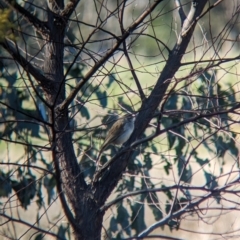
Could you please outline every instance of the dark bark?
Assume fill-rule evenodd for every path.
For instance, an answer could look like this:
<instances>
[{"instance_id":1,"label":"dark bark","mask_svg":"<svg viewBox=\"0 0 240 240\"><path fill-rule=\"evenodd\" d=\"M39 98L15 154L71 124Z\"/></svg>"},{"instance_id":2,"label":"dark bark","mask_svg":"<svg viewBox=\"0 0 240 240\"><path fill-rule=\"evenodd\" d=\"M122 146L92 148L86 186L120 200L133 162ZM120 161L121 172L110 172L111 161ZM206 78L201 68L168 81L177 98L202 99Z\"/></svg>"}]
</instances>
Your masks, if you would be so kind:
<instances>
[{"instance_id":1,"label":"dark bark","mask_svg":"<svg viewBox=\"0 0 240 240\"><path fill-rule=\"evenodd\" d=\"M45 47L44 76L39 73L32 65L22 58L18 51L13 51L10 45L3 45L22 66L26 70L30 72L37 80L44 90L49 107L49 113L51 124L50 128L51 136L51 146L57 181L57 188L63 208L67 218L71 225L76 239L100 239L104 212L100 210L118 182L129 161L132 152L130 151L124 154L107 169L103 173L102 178L89 185L86 184L83 174L78 164L75 154L72 141L72 137L69 125L68 107L78 92L83 86L92 76L113 54L126 39L155 8L162 0L156 1L124 32L122 37L118 39L112 49L110 49L102 59L98 61L69 95L67 98L65 95L65 80L63 70L63 57L64 45L63 41L65 34L67 19L75 9L76 5L79 1L70 1L70 4L64 9L64 0L49 0L49 6L47 24L48 32ZM131 143L142 135L163 99L171 80L181 65L181 60L186 50L196 24L195 20L201 13L207 1L207 0L194 1L199 4L195 7L190 24L183 24L184 30L172 52L150 96L145 98L140 110L136 123L136 129L127 144ZM42 26L43 22L38 22L33 26L38 27ZM71 211L68 205L67 199L71 206Z\"/></svg>"},{"instance_id":2,"label":"dark bark","mask_svg":"<svg viewBox=\"0 0 240 240\"><path fill-rule=\"evenodd\" d=\"M60 195L63 206L74 231L76 239L101 239L101 231L104 212L100 212L99 209L104 203L116 185L120 178L122 173L126 167L131 155L131 151L128 152L110 166L109 170L105 171L103 178L93 184L92 188L86 185L77 162L72 143L71 134L67 132L69 125L68 113L66 108L75 96L82 85L78 86L69 98L65 99L65 94L63 70L63 40L65 27L63 22L58 18L59 22L53 19L55 17L50 14L49 17L52 25L48 25L52 32L48 41L46 51L46 62L44 70L48 77L56 82L56 85L49 97L49 101L55 106L52 110L52 120L54 124L53 137L53 143L55 167L59 179L63 184L63 188L72 207L75 216L73 217L66 211L67 205L65 202L63 193ZM139 138L146 128L154 113L161 102L172 78L180 66L181 61L192 35L196 23L193 22L196 17L200 15L207 0L199 2L194 14L191 28L184 35L180 37L178 42L170 55L165 67L162 72L152 93L143 103L141 107L139 116L136 123L137 128L129 142L131 142L135 139ZM96 71L100 65L104 63L112 54L109 54L95 65L93 69L87 76ZM86 77L87 78L82 80L81 84L85 83L90 78ZM61 186L59 186L58 191L61 192ZM116 46L120 45L119 41Z\"/></svg>"},{"instance_id":3,"label":"dark bark","mask_svg":"<svg viewBox=\"0 0 240 240\"><path fill-rule=\"evenodd\" d=\"M169 85L176 72L180 68L181 64L181 60L185 53L187 47L192 36L196 23L196 19L202 12L208 0L200 0L196 1L193 1L191 10L189 14L192 18L188 20L188 29L185 23L182 33L179 37L178 41L170 54L165 66L152 92L148 98L143 102L136 120L135 126L135 130L126 145L133 143L133 141L141 137L141 136L147 127L153 116L155 112L161 103ZM112 191L115 187L127 165L131 157L132 151L128 151L110 165L109 169L105 170L101 179L94 184L95 189L96 187L95 198L101 200L102 205L106 200Z\"/></svg>"},{"instance_id":4,"label":"dark bark","mask_svg":"<svg viewBox=\"0 0 240 240\"><path fill-rule=\"evenodd\" d=\"M63 54L64 46L63 41L65 33L66 22L60 17L56 17L56 14L49 10L48 15L48 25L50 32L49 39L46 40L44 72L49 81L53 81L55 85L47 95L47 99L52 107L49 112L53 126L51 130L52 138L53 159L58 183L57 186L61 202L66 215L73 229L76 239L100 239L101 233L103 214L97 214L98 204L93 198L90 189L88 190L76 158L72 142L72 136L69 130L69 122L70 122L67 109L63 109L59 111L58 105L64 101L65 97L65 82L63 71ZM70 210L65 198L65 194L67 196L68 202L70 202L72 210ZM57 9L53 6L52 10Z\"/></svg>"},{"instance_id":5,"label":"dark bark","mask_svg":"<svg viewBox=\"0 0 240 240\"><path fill-rule=\"evenodd\" d=\"M38 32L42 34L47 36L49 32L49 29L47 27L45 22L43 22L37 18L33 15L27 10L20 5L14 0L15 1L5 0L1 0L3 1L12 9L16 11L22 15L25 19L26 20L35 27Z\"/></svg>"}]
</instances>

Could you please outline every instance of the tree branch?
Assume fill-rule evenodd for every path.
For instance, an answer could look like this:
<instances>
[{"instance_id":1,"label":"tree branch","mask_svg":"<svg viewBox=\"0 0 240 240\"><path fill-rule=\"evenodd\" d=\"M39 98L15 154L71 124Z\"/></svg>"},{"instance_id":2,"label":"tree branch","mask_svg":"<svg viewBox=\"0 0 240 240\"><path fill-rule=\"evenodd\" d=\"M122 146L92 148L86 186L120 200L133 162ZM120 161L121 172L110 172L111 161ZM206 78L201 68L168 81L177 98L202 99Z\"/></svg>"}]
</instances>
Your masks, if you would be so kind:
<instances>
[{"instance_id":1,"label":"tree branch","mask_svg":"<svg viewBox=\"0 0 240 240\"><path fill-rule=\"evenodd\" d=\"M200 15L208 0L197 0L192 2L192 8L189 13L188 18L188 24L194 23L184 36L180 36L173 50L170 55L162 72L150 96L143 102L141 107L137 118L135 124L135 129L132 135L128 141L127 141L126 145L130 145L140 137L147 127L154 114L156 110L159 106L162 101L170 83L175 74L181 65L181 60L184 55L193 33L196 23L195 19ZM100 203L104 203L104 202L116 185L123 172L126 167L134 150L130 149L110 166L108 171L106 171L101 180L95 183L96 190L95 197Z\"/></svg>"},{"instance_id":2,"label":"tree branch","mask_svg":"<svg viewBox=\"0 0 240 240\"><path fill-rule=\"evenodd\" d=\"M12 222L15 222L20 223L30 228L31 229L33 229L41 233L42 233L55 237L57 239L63 240L66 238L62 238L55 234L41 228L37 227L22 220L17 219L9 216L3 213L0 213L0 217L1 215L2 217L7 219ZM2 223L0 226L3 225Z\"/></svg>"},{"instance_id":3,"label":"tree branch","mask_svg":"<svg viewBox=\"0 0 240 240\"><path fill-rule=\"evenodd\" d=\"M206 14L212 9L218 5L225 0L219 0L213 4L205 11L197 17L194 19L193 20L190 24L190 22L185 25L185 26L188 25L188 28L185 28L185 31L183 27L184 32L183 30L182 32L182 35L185 35L188 30L190 30L191 27L195 24L196 24L196 22ZM193 4L196 2L199 2L195 0L196 1L192 0L192 6L190 12L191 14L191 11L194 12Z\"/></svg>"},{"instance_id":4,"label":"tree branch","mask_svg":"<svg viewBox=\"0 0 240 240\"><path fill-rule=\"evenodd\" d=\"M8 142L21 145L26 146L28 147L29 145L29 143L20 142L18 141L10 140L6 138L4 138L0 136L0 140L7 142ZM40 149L50 151L51 149L50 147L40 146L42 145L31 144L31 147L40 148Z\"/></svg>"},{"instance_id":5,"label":"tree branch","mask_svg":"<svg viewBox=\"0 0 240 240\"><path fill-rule=\"evenodd\" d=\"M180 210L173 213L169 214L165 217L159 221L155 223L151 226L138 235L138 237L146 237L146 236L157 228L164 225L168 223L168 221L172 219L177 218L184 214L189 210L192 209L197 206L201 203L205 201L207 199L215 195L220 193L229 187L236 183L239 183L239 177L236 178L236 179L229 184L226 185L220 188L215 189L212 189L212 191L204 196L198 199L190 201L190 202L180 209Z\"/></svg>"},{"instance_id":6,"label":"tree branch","mask_svg":"<svg viewBox=\"0 0 240 240\"><path fill-rule=\"evenodd\" d=\"M159 235L153 235L147 236L144 238L144 240L151 239L157 239L172 240L185 240L181 238L180 238L165 236L167 235L163 235L157 234ZM122 240L143 240L143 239L142 237L138 237L134 236L136 237L123 238Z\"/></svg>"},{"instance_id":7,"label":"tree branch","mask_svg":"<svg viewBox=\"0 0 240 240\"><path fill-rule=\"evenodd\" d=\"M81 0L70 0L69 2L63 11L62 10L61 16L65 17L65 18L69 19L69 18L77 6L80 1Z\"/></svg>"},{"instance_id":8,"label":"tree branch","mask_svg":"<svg viewBox=\"0 0 240 240\"><path fill-rule=\"evenodd\" d=\"M57 189L60 199L61 205L62 203L63 210L68 220L71 224L74 229L76 229L80 226L76 223L76 221L70 209L66 200L64 192L62 188L61 175L61 171L59 165L57 156L56 151L53 150L52 153L53 163L54 163L56 174L55 172L56 180L56 185ZM55 149L55 146L54 147Z\"/></svg>"},{"instance_id":9,"label":"tree branch","mask_svg":"<svg viewBox=\"0 0 240 240\"><path fill-rule=\"evenodd\" d=\"M133 192L129 192L118 197L117 198L101 207L99 211L104 212L108 209L113 205L114 205L126 198L132 196L136 196L136 195L158 192L167 192L171 190L178 189L190 191L191 190L195 190L207 192L211 192L213 191L212 189L208 189L204 187L197 187L185 186L177 185L178 184L166 187L156 188L138 190ZM215 189L214 191L216 191Z\"/></svg>"},{"instance_id":10,"label":"tree branch","mask_svg":"<svg viewBox=\"0 0 240 240\"><path fill-rule=\"evenodd\" d=\"M46 36L48 36L49 32L49 30L46 23L42 21L37 18L24 8L20 5L14 0L15 1L7 0L1 0L6 3L8 7L14 10L22 15L26 21L27 21L36 28L37 31L42 34Z\"/></svg>"},{"instance_id":11,"label":"tree branch","mask_svg":"<svg viewBox=\"0 0 240 240\"><path fill-rule=\"evenodd\" d=\"M123 51L126 57L127 61L129 65L130 70L132 74L133 78L134 79L138 89L140 96L142 101L146 100L144 99L146 98L140 83L135 71L132 63L127 50L126 42L124 40L123 45Z\"/></svg>"},{"instance_id":12,"label":"tree branch","mask_svg":"<svg viewBox=\"0 0 240 240\"><path fill-rule=\"evenodd\" d=\"M37 166L29 164L24 164L20 163L22 164L17 163L7 162L0 162L0 165L4 165L8 166L11 165L16 166L20 168L20 167L24 167L31 168L43 171L45 174L50 174L54 176L55 178L55 173L54 173L47 169Z\"/></svg>"},{"instance_id":13,"label":"tree branch","mask_svg":"<svg viewBox=\"0 0 240 240\"><path fill-rule=\"evenodd\" d=\"M39 69L37 69L25 58L20 54L16 45L16 44L9 40L5 40L4 42L0 42L0 44L13 58L15 60L21 65L23 69L31 74L40 84L44 89L46 91L48 91L54 83L53 83L42 74Z\"/></svg>"},{"instance_id":14,"label":"tree branch","mask_svg":"<svg viewBox=\"0 0 240 240\"><path fill-rule=\"evenodd\" d=\"M186 18L186 16L181 3L180 0L175 0L175 4L178 10L181 21L181 26L182 26Z\"/></svg>"},{"instance_id":15,"label":"tree branch","mask_svg":"<svg viewBox=\"0 0 240 240\"><path fill-rule=\"evenodd\" d=\"M39 122L48 126L52 126L51 124L47 122L42 119L40 119L34 116L28 114L20 110L10 106L7 104L1 101L0 100L0 104L1 104L10 109L13 111L15 111L21 114L30 118L31 119L35 119L37 123L38 122ZM5 120L4 122L6 122Z\"/></svg>"},{"instance_id":16,"label":"tree branch","mask_svg":"<svg viewBox=\"0 0 240 240\"><path fill-rule=\"evenodd\" d=\"M94 182L96 182L101 176L105 174L108 168L118 159L125 153L130 151L141 144L152 140L162 134L166 132L177 128L186 124L195 122L200 119L212 117L218 115L229 113L234 113L235 110L240 108L240 104L237 104L231 108L227 110L216 112L204 114L198 114L197 116L190 118L184 120L180 122L162 130L157 131L149 136L145 138L138 140L134 141L131 145L124 148L117 153L114 157L104 164L100 170L95 174L93 183Z\"/></svg>"},{"instance_id":17,"label":"tree branch","mask_svg":"<svg viewBox=\"0 0 240 240\"><path fill-rule=\"evenodd\" d=\"M163 1L164 0L157 0L145 11L143 13L125 32L121 37L109 51L97 62L95 64L89 72L82 79L76 86L75 88L64 101L63 101L61 105L60 103L59 110L62 111L67 108L72 101L74 99L78 92L83 86L94 74L99 68L100 67L105 64L105 63L114 53L119 47L131 34L142 22L157 6L159 3Z\"/></svg>"}]
</instances>

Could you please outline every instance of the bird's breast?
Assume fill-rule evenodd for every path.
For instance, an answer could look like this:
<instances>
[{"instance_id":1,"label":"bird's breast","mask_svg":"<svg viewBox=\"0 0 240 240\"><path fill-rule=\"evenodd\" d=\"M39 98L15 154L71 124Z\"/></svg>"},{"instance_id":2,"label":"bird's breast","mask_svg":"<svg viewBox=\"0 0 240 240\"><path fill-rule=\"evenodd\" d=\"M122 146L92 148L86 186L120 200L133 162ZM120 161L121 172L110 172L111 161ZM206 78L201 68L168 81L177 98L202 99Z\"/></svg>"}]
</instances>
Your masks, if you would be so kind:
<instances>
[{"instance_id":1,"label":"bird's breast","mask_svg":"<svg viewBox=\"0 0 240 240\"><path fill-rule=\"evenodd\" d=\"M123 144L124 143L128 140L132 133L134 129L134 123L132 122L127 123L124 127L124 130L122 134L114 141L114 144L119 145Z\"/></svg>"}]
</instances>

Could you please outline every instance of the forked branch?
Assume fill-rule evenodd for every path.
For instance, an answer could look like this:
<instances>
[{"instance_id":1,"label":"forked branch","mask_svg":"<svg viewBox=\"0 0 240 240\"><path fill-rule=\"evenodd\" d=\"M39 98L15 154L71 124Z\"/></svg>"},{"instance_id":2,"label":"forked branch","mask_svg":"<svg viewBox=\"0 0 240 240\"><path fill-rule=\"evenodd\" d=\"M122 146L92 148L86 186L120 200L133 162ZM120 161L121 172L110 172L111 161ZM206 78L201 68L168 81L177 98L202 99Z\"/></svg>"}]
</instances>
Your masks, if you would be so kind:
<instances>
[{"instance_id":1,"label":"forked branch","mask_svg":"<svg viewBox=\"0 0 240 240\"><path fill-rule=\"evenodd\" d=\"M192 7L189 13L188 17L188 21L191 26L189 30L184 35L179 38L173 50L170 55L162 72L158 79L156 84L152 92L148 98L143 102L138 115L135 125L135 129L131 137L126 144L126 145L130 146L136 139L140 138L147 127L155 112L161 103L164 97L170 83L175 74L181 65L181 60L186 51L188 45L192 36L196 24L195 20L202 12L208 0L196 0L192 2ZM108 196L117 183L128 163L130 157L132 153L132 147L120 157L120 158L108 167L110 168L103 173L102 179L95 183L97 188L96 193L96 199L99 199L100 202L104 201Z\"/></svg>"},{"instance_id":2,"label":"forked branch","mask_svg":"<svg viewBox=\"0 0 240 240\"><path fill-rule=\"evenodd\" d=\"M14 0L15 1L7 0L0 0L3 1L6 5L7 3L7 6L23 16L26 21L27 21L35 27L36 31L42 34L43 35L48 36L49 32L49 30L46 23L40 20L20 5Z\"/></svg>"},{"instance_id":3,"label":"forked branch","mask_svg":"<svg viewBox=\"0 0 240 240\"><path fill-rule=\"evenodd\" d=\"M107 60L116 52L119 47L131 34L142 22L158 5L159 3L163 1L164 0L157 0L148 8L142 13L142 15L132 23L121 37L109 51L97 62L95 64L83 78L76 86L74 89L63 102L59 107L59 110L62 111L68 107L76 96L79 91L84 85L97 71L100 67L104 65Z\"/></svg>"},{"instance_id":4,"label":"forked branch","mask_svg":"<svg viewBox=\"0 0 240 240\"><path fill-rule=\"evenodd\" d=\"M41 73L39 69L35 68L27 59L22 56L18 50L17 45L11 41L6 39L4 42L0 42L0 44L13 58L13 60L17 61L22 67L25 71L29 72L41 85L45 90L51 89L50 88L50 84L51 84L47 78Z\"/></svg>"}]
</instances>

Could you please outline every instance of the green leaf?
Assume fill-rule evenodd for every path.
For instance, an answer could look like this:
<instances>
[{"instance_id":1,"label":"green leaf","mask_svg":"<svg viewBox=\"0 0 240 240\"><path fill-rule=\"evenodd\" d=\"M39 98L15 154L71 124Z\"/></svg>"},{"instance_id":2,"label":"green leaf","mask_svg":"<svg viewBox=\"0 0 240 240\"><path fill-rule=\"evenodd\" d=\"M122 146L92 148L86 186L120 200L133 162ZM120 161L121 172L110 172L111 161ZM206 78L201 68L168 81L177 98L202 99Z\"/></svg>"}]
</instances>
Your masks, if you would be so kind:
<instances>
[{"instance_id":1,"label":"green leaf","mask_svg":"<svg viewBox=\"0 0 240 240\"><path fill-rule=\"evenodd\" d=\"M157 148L155 144L151 144L151 148L154 153L157 154L158 152Z\"/></svg>"},{"instance_id":2,"label":"green leaf","mask_svg":"<svg viewBox=\"0 0 240 240\"><path fill-rule=\"evenodd\" d=\"M140 204L136 204L133 206L131 206L132 214L131 220L132 220L131 228L137 232L139 232L143 231L146 227L144 220L144 205Z\"/></svg>"},{"instance_id":3,"label":"green leaf","mask_svg":"<svg viewBox=\"0 0 240 240\"><path fill-rule=\"evenodd\" d=\"M179 158L177 163L178 173L179 177L181 174L181 181L188 183L192 182L191 181L192 175L192 170L190 165L188 166L185 165L185 160L182 156L182 158Z\"/></svg>"},{"instance_id":4,"label":"green leaf","mask_svg":"<svg viewBox=\"0 0 240 240\"><path fill-rule=\"evenodd\" d=\"M20 201L22 207L26 209L27 209L27 206L30 205L31 201L35 196L36 192L36 182L34 178L26 177L22 177L22 180L20 181L11 180L12 186L12 187L16 193L19 201Z\"/></svg>"},{"instance_id":5,"label":"green leaf","mask_svg":"<svg viewBox=\"0 0 240 240\"><path fill-rule=\"evenodd\" d=\"M186 141L183 139L179 137L177 137L177 141L178 139L175 149L177 157L178 156L182 156L183 154L183 150L186 144Z\"/></svg>"},{"instance_id":6,"label":"green leaf","mask_svg":"<svg viewBox=\"0 0 240 240\"><path fill-rule=\"evenodd\" d=\"M106 85L108 89L109 88L115 80L115 78L114 73L110 73L112 74L109 74L109 81Z\"/></svg>"},{"instance_id":7,"label":"green leaf","mask_svg":"<svg viewBox=\"0 0 240 240\"><path fill-rule=\"evenodd\" d=\"M131 228L137 232L140 232L146 229L145 219L144 214L145 206L144 204L136 203L135 203L130 206L131 208L132 213L131 216ZM139 202L143 202L144 200L144 195L141 195L137 201Z\"/></svg>"},{"instance_id":8,"label":"green leaf","mask_svg":"<svg viewBox=\"0 0 240 240\"><path fill-rule=\"evenodd\" d=\"M164 162L167 164L164 165L164 169L167 174L168 176L170 172L170 171L172 168L172 164L170 162L166 161Z\"/></svg>"},{"instance_id":9,"label":"green leaf","mask_svg":"<svg viewBox=\"0 0 240 240\"><path fill-rule=\"evenodd\" d=\"M167 137L169 145L169 149L171 149L173 146L177 138L176 137L176 136L169 132L167 132Z\"/></svg>"},{"instance_id":10,"label":"green leaf","mask_svg":"<svg viewBox=\"0 0 240 240\"><path fill-rule=\"evenodd\" d=\"M7 175L5 174L0 171L0 197L8 197L9 193L10 195L12 191L12 188L10 182L9 177L5 176Z\"/></svg>"},{"instance_id":11,"label":"green leaf","mask_svg":"<svg viewBox=\"0 0 240 240\"><path fill-rule=\"evenodd\" d=\"M225 142L223 141L223 137L221 136L216 139L218 141L215 141L215 145L217 150L217 153L219 157L223 157L225 153L227 150Z\"/></svg>"},{"instance_id":12,"label":"green leaf","mask_svg":"<svg viewBox=\"0 0 240 240\"><path fill-rule=\"evenodd\" d=\"M166 190L168 191L164 191L164 192L170 201L171 200L173 199L173 196L170 190ZM161 187L162 187L163 189L167 187L163 184Z\"/></svg>"},{"instance_id":13,"label":"green leaf","mask_svg":"<svg viewBox=\"0 0 240 240\"><path fill-rule=\"evenodd\" d=\"M107 105L107 96L106 91L102 92L101 91L97 91L96 94L98 98L98 100L99 100L102 107L105 108Z\"/></svg>"},{"instance_id":14,"label":"green leaf","mask_svg":"<svg viewBox=\"0 0 240 240\"><path fill-rule=\"evenodd\" d=\"M210 152L215 153L215 152L211 147L213 146L206 141L203 141L203 146Z\"/></svg>"},{"instance_id":15,"label":"green leaf","mask_svg":"<svg viewBox=\"0 0 240 240\"><path fill-rule=\"evenodd\" d=\"M204 174L206 181L206 185L209 189L213 189L217 187L218 187L218 182L217 184L216 178L215 176L209 173L204 170Z\"/></svg>"},{"instance_id":16,"label":"green leaf","mask_svg":"<svg viewBox=\"0 0 240 240\"><path fill-rule=\"evenodd\" d=\"M46 188L48 195L48 204L52 203L51 202L52 197L53 199L54 193L54 189L56 185L56 181L55 177L50 177L50 179L47 175L44 179L44 187Z\"/></svg>"},{"instance_id":17,"label":"green leaf","mask_svg":"<svg viewBox=\"0 0 240 240\"><path fill-rule=\"evenodd\" d=\"M169 201L167 199L165 206L165 212L168 214L171 208L171 205Z\"/></svg>"},{"instance_id":18,"label":"green leaf","mask_svg":"<svg viewBox=\"0 0 240 240\"><path fill-rule=\"evenodd\" d=\"M217 153L220 158L223 158L225 154L228 150L236 157L238 156L238 152L239 152L237 147L236 146L235 140L230 137L231 136L226 135L224 136L220 136L216 137L214 142L215 144L216 150L217 148Z\"/></svg>"},{"instance_id":19,"label":"green leaf","mask_svg":"<svg viewBox=\"0 0 240 240\"><path fill-rule=\"evenodd\" d=\"M147 195L147 201L156 221L159 221L163 216L162 212L160 208L159 201L156 193L152 192Z\"/></svg>"},{"instance_id":20,"label":"green leaf","mask_svg":"<svg viewBox=\"0 0 240 240\"><path fill-rule=\"evenodd\" d=\"M71 69L70 73L69 74L74 77L78 78L82 76L82 70L83 70L80 66L82 65L79 64L74 64L72 68Z\"/></svg>"},{"instance_id":21,"label":"green leaf","mask_svg":"<svg viewBox=\"0 0 240 240\"><path fill-rule=\"evenodd\" d=\"M125 207L124 208L122 204L118 207L117 212L117 216L116 221L117 219L118 225L119 223L126 234L130 236L131 233L130 226L129 218L130 216Z\"/></svg>"},{"instance_id":22,"label":"green leaf","mask_svg":"<svg viewBox=\"0 0 240 240\"><path fill-rule=\"evenodd\" d=\"M144 167L149 170L152 169L152 158L151 158L149 153L146 153L144 156Z\"/></svg>"},{"instance_id":23,"label":"green leaf","mask_svg":"<svg viewBox=\"0 0 240 240\"><path fill-rule=\"evenodd\" d=\"M65 234L67 231L68 227L64 227L61 225L58 230L58 234L57 232L58 237L62 239L67 239L65 238Z\"/></svg>"},{"instance_id":24,"label":"green leaf","mask_svg":"<svg viewBox=\"0 0 240 240\"><path fill-rule=\"evenodd\" d=\"M43 240L44 239L44 235L40 233L41 234L38 234L35 238L35 240Z\"/></svg>"},{"instance_id":25,"label":"green leaf","mask_svg":"<svg viewBox=\"0 0 240 240\"><path fill-rule=\"evenodd\" d=\"M184 110L191 110L192 108L192 104L189 99L188 97L183 96L182 103L182 107L180 107ZM189 112L190 113L184 113L183 115L184 119L186 119L190 118L194 116L194 114Z\"/></svg>"},{"instance_id":26,"label":"green leaf","mask_svg":"<svg viewBox=\"0 0 240 240\"><path fill-rule=\"evenodd\" d=\"M170 219L167 224L168 224L168 226L171 232L172 232L173 229L177 229L176 230L178 229L180 225L179 221L178 221L174 219Z\"/></svg>"},{"instance_id":27,"label":"green leaf","mask_svg":"<svg viewBox=\"0 0 240 240\"><path fill-rule=\"evenodd\" d=\"M111 232L116 233L118 230L117 223L118 225L117 219L116 221L115 217L112 217L110 221L110 228Z\"/></svg>"},{"instance_id":28,"label":"green leaf","mask_svg":"<svg viewBox=\"0 0 240 240\"><path fill-rule=\"evenodd\" d=\"M36 202L39 208L39 209L44 205L44 201L42 195L42 185L41 181L39 181L37 187L37 198Z\"/></svg>"},{"instance_id":29,"label":"green leaf","mask_svg":"<svg viewBox=\"0 0 240 240\"><path fill-rule=\"evenodd\" d=\"M207 159L204 160L198 157L196 157L196 160L199 165L202 166L209 163L209 160Z\"/></svg>"},{"instance_id":30,"label":"green leaf","mask_svg":"<svg viewBox=\"0 0 240 240\"><path fill-rule=\"evenodd\" d=\"M228 148L232 155L235 155L233 156L238 157L239 153L239 151L236 145L236 141L235 143L234 139L231 139L229 143L229 148Z\"/></svg>"},{"instance_id":31,"label":"green leaf","mask_svg":"<svg viewBox=\"0 0 240 240\"><path fill-rule=\"evenodd\" d=\"M82 116L83 117L84 117L89 120L90 119L90 115L87 108L83 105L82 104L80 111L80 112Z\"/></svg>"},{"instance_id":32,"label":"green leaf","mask_svg":"<svg viewBox=\"0 0 240 240\"><path fill-rule=\"evenodd\" d=\"M179 198L181 199L176 199L176 200L173 207L172 212L173 213L177 212L178 211L184 207L186 205L187 199L183 197ZM169 228L172 232L173 229L178 229L180 225L180 218L176 218L174 219L170 219L170 221L168 223ZM170 211L172 207L172 202L170 205L168 201L167 202L168 204L166 206L166 212L169 213L169 211Z\"/></svg>"},{"instance_id":33,"label":"green leaf","mask_svg":"<svg viewBox=\"0 0 240 240\"><path fill-rule=\"evenodd\" d=\"M205 177L206 179L206 183L207 181L206 186L210 189L214 189L218 187L218 182L217 184L216 178L215 176L211 174L206 172L205 170L204 172ZM214 198L218 204L220 203L221 199L221 195L217 192L216 191L213 195Z\"/></svg>"},{"instance_id":34,"label":"green leaf","mask_svg":"<svg viewBox=\"0 0 240 240\"><path fill-rule=\"evenodd\" d=\"M172 94L167 101L166 106L165 104L165 109L168 110L173 110L177 109L178 97L178 95L174 94Z\"/></svg>"},{"instance_id":35,"label":"green leaf","mask_svg":"<svg viewBox=\"0 0 240 240\"><path fill-rule=\"evenodd\" d=\"M13 86L14 84L17 80L17 72L16 72L11 75L7 74L3 74L5 75L3 76L7 81L9 84L9 86Z\"/></svg>"}]
</instances>

